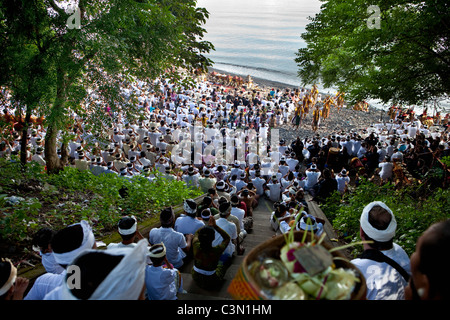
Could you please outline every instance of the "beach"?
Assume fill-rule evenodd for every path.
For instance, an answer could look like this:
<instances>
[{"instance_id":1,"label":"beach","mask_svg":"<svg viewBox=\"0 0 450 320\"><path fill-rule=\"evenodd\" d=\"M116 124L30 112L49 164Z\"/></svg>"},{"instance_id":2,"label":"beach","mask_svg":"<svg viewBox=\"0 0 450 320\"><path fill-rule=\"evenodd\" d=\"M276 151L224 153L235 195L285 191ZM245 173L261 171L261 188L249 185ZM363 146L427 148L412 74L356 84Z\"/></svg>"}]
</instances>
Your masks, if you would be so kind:
<instances>
[{"instance_id":1,"label":"beach","mask_svg":"<svg viewBox=\"0 0 450 320\"><path fill-rule=\"evenodd\" d=\"M278 127L280 138L288 142L294 140L298 136L302 139L312 137L317 134L322 137L339 133L342 131L348 133L352 130L358 131L363 129L367 129L371 125L380 121L389 122L388 116L384 110L369 106L368 112L354 110L350 107L344 108L338 111L335 107L331 107L330 115L328 119L324 120L322 119L317 131L313 132L311 124L312 120L312 114L311 110L297 130L289 123L285 123ZM252 77L253 81L261 91L266 91L272 88L282 90L287 88L291 89L302 88L301 86L297 87L284 83L256 77ZM215 72L228 75L242 77L244 80L248 77L240 74L235 74L214 68L209 68L208 72ZM328 94L323 92L320 94ZM307 87L305 89L311 89Z\"/></svg>"}]
</instances>

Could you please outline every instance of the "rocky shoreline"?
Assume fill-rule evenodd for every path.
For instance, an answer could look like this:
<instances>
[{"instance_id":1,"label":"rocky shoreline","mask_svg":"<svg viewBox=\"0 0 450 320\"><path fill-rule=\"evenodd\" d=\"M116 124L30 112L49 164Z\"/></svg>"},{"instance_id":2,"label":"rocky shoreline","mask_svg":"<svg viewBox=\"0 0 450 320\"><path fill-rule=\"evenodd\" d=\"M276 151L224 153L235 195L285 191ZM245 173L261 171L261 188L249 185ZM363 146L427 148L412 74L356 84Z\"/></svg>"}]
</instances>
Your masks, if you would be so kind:
<instances>
[{"instance_id":1,"label":"rocky shoreline","mask_svg":"<svg viewBox=\"0 0 450 320\"><path fill-rule=\"evenodd\" d=\"M350 107L342 108L339 112L335 107L331 107L329 118L325 120L321 120L318 130L314 132L311 125L312 121L312 112L310 112L302 122L297 130L289 123L277 127L280 131L280 139L284 139L287 142L294 140L299 136L302 139L313 136L318 134L323 137L341 132L349 133L352 129L356 131L366 129L372 124L376 123L381 120L386 122L389 121L386 111L369 106L368 112L354 110ZM258 85L259 90L267 90L272 88L279 89L295 89L294 86L283 83L261 78L252 77L253 82ZM233 76L239 76L246 79L244 76L227 72L213 68L209 68L209 72L217 71L216 72Z\"/></svg>"},{"instance_id":2,"label":"rocky shoreline","mask_svg":"<svg viewBox=\"0 0 450 320\"><path fill-rule=\"evenodd\" d=\"M343 108L339 111L333 107L331 109L329 118L324 120L322 119L317 131L314 132L311 125L312 121L312 111L307 115L306 119L302 120L302 123L298 129L294 129L291 124L284 124L279 127L280 131L280 138L286 141L291 141L299 137L302 139L310 137L319 134L320 137L325 137L329 135L337 134L342 132L350 134L351 130L359 131L363 129L367 129L370 125L379 122L381 118L382 120L388 122L388 117L384 111L372 108L369 108L368 112L354 110L351 108Z\"/></svg>"}]
</instances>

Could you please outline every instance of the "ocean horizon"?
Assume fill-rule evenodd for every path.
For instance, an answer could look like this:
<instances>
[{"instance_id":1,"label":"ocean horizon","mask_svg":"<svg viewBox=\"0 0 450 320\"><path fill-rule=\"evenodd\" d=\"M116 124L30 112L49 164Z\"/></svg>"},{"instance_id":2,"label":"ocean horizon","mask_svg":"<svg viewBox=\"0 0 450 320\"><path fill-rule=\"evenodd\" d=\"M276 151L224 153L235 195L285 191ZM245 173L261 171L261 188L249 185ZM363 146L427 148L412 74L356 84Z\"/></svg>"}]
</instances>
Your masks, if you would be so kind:
<instances>
[{"instance_id":1,"label":"ocean horizon","mask_svg":"<svg viewBox=\"0 0 450 320\"><path fill-rule=\"evenodd\" d=\"M319 13L322 2L318 0L231 0L224 1L214 0L197 0L197 6L206 8L210 15L204 26L206 33L203 40L210 41L216 48L205 56L212 60L214 69L244 77L250 76L280 83L292 87L308 89L312 86L303 86L298 74L299 68L295 61L297 50L307 46L301 36L310 20L308 19ZM337 88L324 88L321 84L317 83L318 88L321 93L335 95ZM370 105L378 109L387 109L390 105L385 105L376 100L367 100ZM441 100L440 105L442 112L450 112L450 102ZM415 113L422 112L424 106L414 106ZM433 106L428 104L428 110L432 112Z\"/></svg>"}]
</instances>

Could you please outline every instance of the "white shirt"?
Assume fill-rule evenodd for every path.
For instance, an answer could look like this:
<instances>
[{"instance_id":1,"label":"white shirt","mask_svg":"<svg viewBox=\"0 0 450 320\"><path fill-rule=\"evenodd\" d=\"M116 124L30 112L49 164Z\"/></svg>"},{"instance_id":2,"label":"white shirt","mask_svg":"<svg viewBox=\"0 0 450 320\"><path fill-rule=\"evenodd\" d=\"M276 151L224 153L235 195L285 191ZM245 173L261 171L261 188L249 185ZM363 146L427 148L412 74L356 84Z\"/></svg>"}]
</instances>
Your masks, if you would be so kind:
<instances>
[{"instance_id":1,"label":"white shirt","mask_svg":"<svg viewBox=\"0 0 450 320\"><path fill-rule=\"evenodd\" d=\"M379 168L381 168L379 175L381 179L388 179L392 177L393 169L393 163L389 162L383 162L378 164Z\"/></svg>"},{"instance_id":2,"label":"white shirt","mask_svg":"<svg viewBox=\"0 0 450 320\"><path fill-rule=\"evenodd\" d=\"M175 223L174 230L181 233L185 235L188 234L195 234L197 230L204 226L204 222L198 219L186 215L182 215L176 219Z\"/></svg>"},{"instance_id":3,"label":"white shirt","mask_svg":"<svg viewBox=\"0 0 450 320\"><path fill-rule=\"evenodd\" d=\"M45 296L55 289L56 289L62 285L66 275L66 270L58 274L52 273L46 273L38 277L34 283L32 287L28 293L24 298L24 300L44 300Z\"/></svg>"},{"instance_id":4,"label":"white shirt","mask_svg":"<svg viewBox=\"0 0 450 320\"><path fill-rule=\"evenodd\" d=\"M266 185L269 189L269 199L274 202L276 202L280 200L281 195L281 184L279 183L274 183L276 184L270 183Z\"/></svg>"},{"instance_id":5,"label":"white shirt","mask_svg":"<svg viewBox=\"0 0 450 320\"><path fill-rule=\"evenodd\" d=\"M256 192L258 195L262 195L264 192L263 186L266 181L262 178L261 177L257 177L253 179L252 178L252 182L256 189Z\"/></svg>"},{"instance_id":6,"label":"white shirt","mask_svg":"<svg viewBox=\"0 0 450 320\"><path fill-rule=\"evenodd\" d=\"M31 159L31 160L36 162L40 164L41 165L45 166L46 164L46 162L40 154L34 154Z\"/></svg>"},{"instance_id":7,"label":"white shirt","mask_svg":"<svg viewBox=\"0 0 450 320\"><path fill-rule=\"evenodd\" d=\"M182 180L186 183L188 187L191 186L195 187L199 187L199 178L201 177L200 174L196 173L197 174L191 175L186 174L182 176Z\"/></svg>"},{"instance_id":8,"label":"white shirt","mask_svg":"<svg viewBox=\"0 0 450 320\"><path fill-rule=\"evenodd\" d=\"M244 210L237 207L233 207L231 210L231 214L235 216L239 219L240 225L241 230L244 230L244 226L243 221L245 215L245 211Z\"/></svg>"},{"instance_id":9,"label":"white shirt","mask_svg":"<svg viewBox=\"0 0 450 320\"><path fill-rule=\"evenodd\" d=\"M350 182L350 178L348 176L344 176L338 175L337 174L336 179L338 187L338 190L341 194L345 192L345 186Z\"/></svg>"},{"instance_id":10,"label":"white shirt","mask_svg":"<svg viewBox=\"0 0 450 320\"><path fill-rule=\"evenodd\" d=\"M380 263L372 260L356 258L350 261L362 272L366 280L367 288L367 294L366 296L368 300L404 300L404 288L406 287L407 283L400 273L395 269L386 263ZM407 273L411 274L410 265L410 259L404 250L398 245L394 243L393 248L389 250L381 251L385 255L397 262L400 266L404 268Z\"/></svg>"},{"instance_id":11,"label":"white shirt","mask_svg":"<svg viewBox=\"0 0 450 320\"><path fill-rule=\"evenodd\" d=\"M306 174L307 178L305 185L305 188L312 188L314 185L318 183L318 180L321 175L321 172L319 171L314 171L306 170Z\"/></svg>"},{"instance_id":12,"label":"white shirt","mask_svg":"<svg viewBox=\"0 0 450 320\"><path fill-rule=\"evenodd\" d=\"M231 240L232 240L237 239L237 229L235 224L229 221L225 218L220 217L220 218L216 220L216 225L220 227L222 229L230 236ZM230 241L227 247L223 253L232 256L235 250L235 246L233 242L231 241ZM215 238L212 244L213 247L219 245L223 240L222 236L216 231L215 232Z\"/></svg>"}]
</instances>

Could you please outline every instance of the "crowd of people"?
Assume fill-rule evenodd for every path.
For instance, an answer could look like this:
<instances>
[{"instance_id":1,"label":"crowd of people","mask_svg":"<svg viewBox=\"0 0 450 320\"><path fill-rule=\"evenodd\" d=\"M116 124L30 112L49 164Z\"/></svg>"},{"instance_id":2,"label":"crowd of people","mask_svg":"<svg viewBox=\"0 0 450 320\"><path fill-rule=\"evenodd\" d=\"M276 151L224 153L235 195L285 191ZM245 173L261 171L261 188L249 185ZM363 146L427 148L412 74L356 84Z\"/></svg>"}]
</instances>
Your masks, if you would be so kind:
<instances>
[{"instance_id":1,"label":"crowd of people","mask_svg":"<svg viewBox=\"0 0 450 320\"><path fill-rule=\"evenodd\" d=\"M110 143L95 140L95 135L74 115L74 139L68 143L70 157L67 165L82 170L90 170L94 175L115 174L131 180L135 175L144 175L151 180L160 175L185 182L187 187L200 188L206 195L200 203L187 198L183 204L184 213L177 218L172 208L163 209L160 214L161 227L152 229L147 236L140 235L135 217L124 217L117 223L122 242L108 245L107 250L97 250L91 227L85 220L58 231L44 229L37 234L34 243L48 272L37 279L24 298L31 300L102 299L177 299L177 294L184 290L179 270L189 258L194 260L192 277L199 286L212 290L220 284L233 256L245 253L245 239L253 224L253 212L262 196L273 204L273 212L268 223L276 231L284 233L293 228L323 232L323 221L309 214L305 194L309 194L315 202L322 203L336 191L343 194L363 176L370 178L378 176L380 183L420 179L443 157L449 155L448 125L430 128L417 118L402 119L394 114L388 122L380 122L358 130L342 130L326 136L298 137L292 141L280 140L275 129L280 126L298 127L305 115L299 116L303 98L321 95L312 90L249 90L223 87L203 79L191 88L178 87L162 77L152 81L124 85L123 94L127 97L136 96L143 117L138 121L128 121L123 111L105 110L113 121L104 128ZM429 298L449 296L431 277L436 268L423 259L435 259L434 250L448 239L448 222L431 227L446 239L436 241L437 234L427 231L418 243L417 252L409 270L409 259L392 243L380 250L391 250L400 256L415 285L424 284L422 274L429 278L425 284L416 290L409 279L400 283L402 290L379 296L369 293L371 299L401 299L412 295ZM391 211L381 203L363 211L365 215L375 207L382 213L374 213L374 218L362 224L362 238L370 238L380 242L393 241L385 236L378 237L395 219ZM0 285L3 298L20 298L24 295L27 282L16 277L13 265L7 260L2 260ZM30 128L27 140L27 159L45 166L44 148L45 128L38 122ZM0 156L9 157L20 152L20 133L14 129L9 131L0 147ZM4 114L14 114L14 105L5 105ZM370 273L368 266L354 259L355 264ZM293 226L297 214L301 215L297 225ZM76 277L78 271L81 275L81 287ZM313 114L313 126L320 125ZM311 110L320 110L318 106L311 106ZM377 226L377 218L383 226Z\"/></svg>"}]
</instances>

